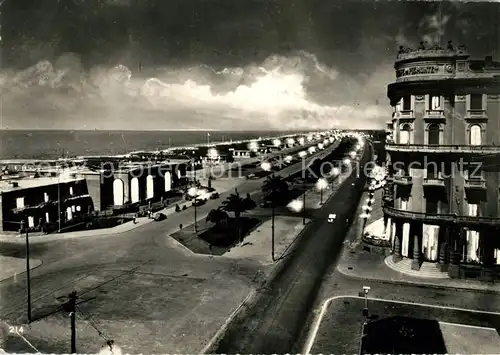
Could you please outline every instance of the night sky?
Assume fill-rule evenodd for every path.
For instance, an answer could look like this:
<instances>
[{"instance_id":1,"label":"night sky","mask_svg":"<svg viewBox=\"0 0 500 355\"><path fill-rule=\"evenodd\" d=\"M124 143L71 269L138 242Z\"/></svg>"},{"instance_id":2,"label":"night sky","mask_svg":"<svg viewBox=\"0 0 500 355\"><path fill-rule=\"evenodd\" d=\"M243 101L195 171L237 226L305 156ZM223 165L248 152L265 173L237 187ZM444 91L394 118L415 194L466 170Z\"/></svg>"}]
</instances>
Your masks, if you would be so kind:
<instances>
[{"instance_id":1,"label":"night sky","mask_svg":"<svg viewBox=\"0 0 500 355\"><path fill-rule=\"evenodd\" d=\"M389 119L391 110L386 97L386 85L394 79L393 63L399 45L416 47L421 40L446 45L448 40L465 45L473 57L493 56L500 60L500 3L478 3L386 1L284 0L280 1L210 0L4 0L1 8L2 62L2 128L49 129L296 129L331 127L367 128L380 127Z\"/></svg>"}]
</instances>

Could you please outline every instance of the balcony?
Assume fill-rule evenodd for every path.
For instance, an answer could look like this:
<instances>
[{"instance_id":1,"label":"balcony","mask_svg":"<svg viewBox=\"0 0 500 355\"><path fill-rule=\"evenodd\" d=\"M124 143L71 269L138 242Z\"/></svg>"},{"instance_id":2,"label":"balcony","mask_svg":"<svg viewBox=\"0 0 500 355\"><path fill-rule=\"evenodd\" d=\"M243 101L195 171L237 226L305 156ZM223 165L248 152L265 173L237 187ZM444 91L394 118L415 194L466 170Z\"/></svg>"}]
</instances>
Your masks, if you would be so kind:
<instances>
[{"instance_id":1,"label":"balcony","mask_svg":"<svg viewBox=\"0 0 500 355\"><path fill-rule=\"evenodd\" d=\"M472 177L465 180L465 182L464 187L467 189L486 189L486 185L485 180L481 177Z\"/></svg>"},{"instance_id":2,"label":"balcony","mask_svg":"<svg viewBox=\"0 0 500 355\"><path fill-rule=\"evenodd\" d=\"M395 184L401 185L405 186L412 185L412 177L410 176L393 176L393 180Z\"/></svg>"},{"instance_id":3,"label":"balcony","mask_svg":"<svg viewBox=\"0 0 500 355\"><path fill-rule=\"evenodd\" d=\"M423 182L423 186L426 187L445 187L444 180L443 178L437 177L427 177L429 178L424 178Z\"/></svg>"},{"instance_id":4,"label":"balcony","mask_svg":"<svg viewBox=\"0 0 500 355\"><path fill-rule=\"evenodd\" d=\"M445 120L446 116L445 118L444 110L426 110L425 113L424 118L425 120L440 121Z\"/></svg>"},{"instance_id":5,"label":"balcony","mask_svg":"<svg viewBox=\"0 0 500 355\"><path fill-rule=\"evenodd\" d=\"M399 119L399 121L410 121L415 119L414 111L412 110L402 110L394 117L397 119Z\"/></svg>"},{"instance_id":6,"label":"balcony","mask_svg":"<svg viewBox=\"0 0 500 355\"><path fill-rule=\"evenodd\" d=\"M384 214L392 218L397 218L408 221L417 221L426 223L447 224L451 223L458 224L469 227L486 226L500 226L500 218L469 216L459 216L455 214L437 214L417 212L405 211L386 206L384 206L383 209Z\"/></svg>"},{"instance_id":7,"label":"balcony","mask_svg":"<svg viewBox=\"0 0 500 355\"><path fill-rule=\"evenodd\" d=\"M470 109L469 111L468 109L465 119L470 120L481 120L479 121L487 120L486 110L482 109Z\"/></svg>"},{"instance_id":8,"label":"balcony","mask_svg":"<svg viewBox=\"0 0 500 355\"><path fill-rule=\"evenodd\" d=\"M415 153L443 153L450 154L448 153L465 154L500 154L500 146L476 145L478 146L468 145L436 145L414 144L387 144L385 148L388 151L404 152Z\"/></svg>"}]
</instances>

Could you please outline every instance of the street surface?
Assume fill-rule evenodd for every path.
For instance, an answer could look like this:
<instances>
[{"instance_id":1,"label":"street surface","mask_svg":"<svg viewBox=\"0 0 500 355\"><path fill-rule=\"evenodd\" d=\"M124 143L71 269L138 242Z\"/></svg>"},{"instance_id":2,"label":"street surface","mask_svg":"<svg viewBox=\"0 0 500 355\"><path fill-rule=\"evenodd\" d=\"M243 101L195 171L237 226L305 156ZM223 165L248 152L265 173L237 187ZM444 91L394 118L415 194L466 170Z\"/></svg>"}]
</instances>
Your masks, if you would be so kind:
<instances>
[{"instance_id":1,"label":"street surface","mask_svg":"<svg viewBox=\"0 0 500 355\"><path fill-rule=\"evenodd\" d=\"M369 296L367 304L370 316L377 316L379 321L390 317L401 316L427 320L424 326L428 329L419 329L418 324L414 324L414 331L427 332L426 341L421 345L427 348L426 353L493 353L500 349L500 338L495 330L500 328L500 313L496 314L475 312L465 309L453 309L420 304L403 303L371 299ZM325 305L324 310L320 315L318 327L313 330L311 347L307 353L358 353L360 346L361 327L365 320L362 314L362 310L365 306L365 299L358 297L340 297L328 301ZM458 342L452 338L448 339L448 330L449 324L459 324L467 326L467 339L462 342ZM474 336L474 330L483 328L494 328L487 333L488 339L483 339ZM435 322L446 323L444 327ZM473 352L465 352L469 349L473 349ZM450 329L456 333L458 329ZM390 338L384 340L390 343ZM380 334L382 341L384 335ZM416 338L419 334L413 334Z\"/></svg>"},{"instance_id":2,"label":"street surface","mask_svg":"<svg viewBox=\"0 0 500 355\"><path fill-rule=\"evenodd\" d=\"M289 352L301 331L304 321L311 310L322 277L330 263L339 255L348 226L346 220L354 214L360 195L360 190L364 184L364 179L357 179L354 171L339 188L335 196L324 204L324 207L315 212L315 217L306 227L303 234L289 260L285 270L278 275L259 296L256 301L241 318L236 319L220 343L207 351L211 353L285 353ZM365 164L372 153L365 149L363 155L360 160L361 164ZM337 220L332 223L326 222L330 213L337 214Z\"/></svg>"},{"instance_id":3,"label":"street surface","mask_svg":"<svg viewBox=\"0 0 500 355\"><path fill-rule=\"evenodd\" d=\"M83 318L78 320L78 352L98 352L103 339L88 324L90 317L99 320L99 329L115 341L127 353L186 353L198 351L221 326L232 310L236 308L254 287L262 281L263 267L259 262L226 258L213 258L193 254L176 244L169 236L180 224L187 225L193 222L194 214L193 207L175 214L160 222L153 222L120 234L48 241L33 238L31 244L31 257L42 260L43 264L31 272L33 318L43 317L31 325L31 329L25 328L25 337L41 352L67 353L69 349L68 314L59 310L61 302L58 298L66 295L73 290L77 290L85 302L80 306ZM0 318L14 326L26 322L26 291L25 274L0 282ZM23 242L1 242L1 255L25 256ZM253 198L258 199L263 179L252 181L243 181L237 188L241 195L258 192ZM26 343L10 335L6 344L2 346L6 351L35 352ZM198 218L203 219L210 210L218 207L231 191L222 194L218 200L210 200L204 205L197 208ZM302 169L302 163L281 170L280 175L292 174ZM318 153L327 155L328 148Z\"/></svg>"}]
</instances>

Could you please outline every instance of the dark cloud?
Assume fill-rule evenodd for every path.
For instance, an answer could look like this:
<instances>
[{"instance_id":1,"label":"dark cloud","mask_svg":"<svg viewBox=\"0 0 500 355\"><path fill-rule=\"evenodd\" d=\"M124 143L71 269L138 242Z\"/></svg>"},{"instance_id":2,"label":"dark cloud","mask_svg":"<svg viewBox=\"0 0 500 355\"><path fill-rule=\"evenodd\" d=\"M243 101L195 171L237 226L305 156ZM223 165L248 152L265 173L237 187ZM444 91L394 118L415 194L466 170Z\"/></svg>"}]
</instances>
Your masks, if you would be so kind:
<instances>
[{"instance_id":1,"label":"dark cloud","mask_svg":"<svg viewBox=\"0 0 500 355\"><path fill-rule=\"evenodd\" d=\"M2 40L3 74L0 82L5 97L2 124L9 127L114 128L220 128L220 124L237 128L308 128L336 124L348 126L380 126L390 115L385 88L394 77L392 65L398 45L415 46L423 39L430 43L445 43L449 40L467 45L471 53L481 56L488 54L498 57L500 5L492 3L357 1L284 0L280 1L188 0L8 0L2 4Z\"/></svg>"}]
</instances>

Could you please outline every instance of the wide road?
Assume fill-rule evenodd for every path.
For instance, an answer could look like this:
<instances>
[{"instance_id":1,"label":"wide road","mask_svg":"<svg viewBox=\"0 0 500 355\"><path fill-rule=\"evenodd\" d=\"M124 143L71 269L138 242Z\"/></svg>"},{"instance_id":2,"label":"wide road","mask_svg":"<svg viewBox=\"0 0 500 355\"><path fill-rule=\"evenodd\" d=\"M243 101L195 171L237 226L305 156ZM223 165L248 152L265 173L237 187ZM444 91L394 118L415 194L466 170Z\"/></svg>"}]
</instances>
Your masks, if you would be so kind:
<instances>
[{"instance_id":1,"label":"wide road","mask_svg":"<svg viewBox=\"0 0 500 355\"><path fill-rule=\"evenodd\" d=\"M347 218L351 218L355 212L360 196L360 191L366 181L362 178L358 180L354 171L339 188L336 194L315 215L315 219L307 225L298 244L287 262L286 268L262 292L256 303L248 310L244 318L235 321L217 347L208 351L212 353L288 353L292 347L300 333L305 320L312 308L323 276L331 262L337 258L342 248L342 244L348 227ZM364 165L371 155L371 148L364 150L359 162ZM337 220L332 223L327 222L328 213L333 213L337 214Z\"/></svg>"}]
</instances>

